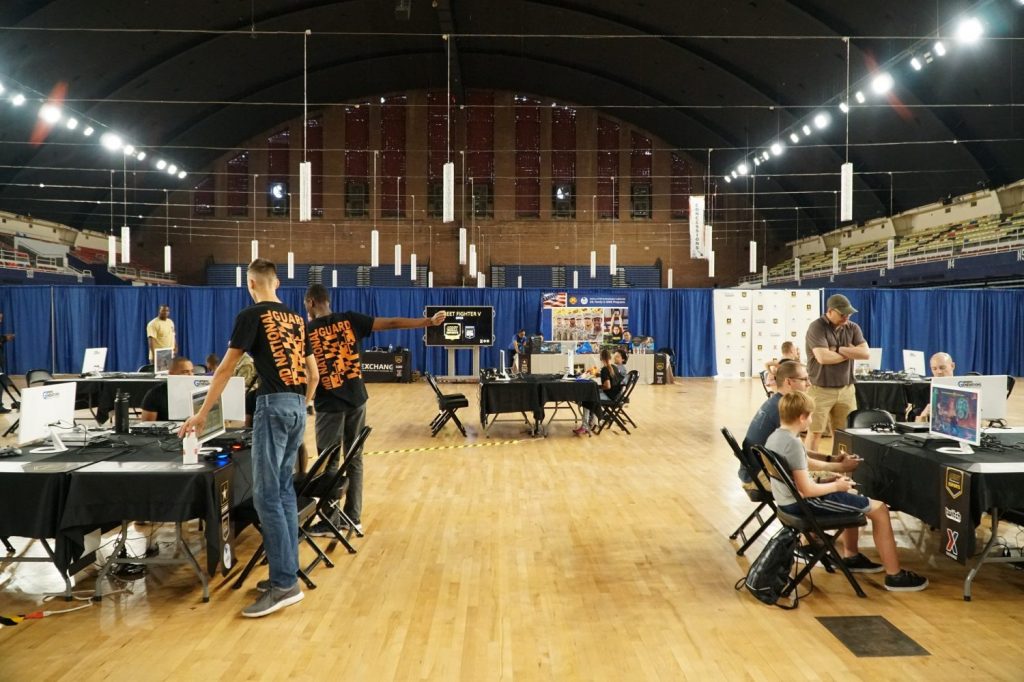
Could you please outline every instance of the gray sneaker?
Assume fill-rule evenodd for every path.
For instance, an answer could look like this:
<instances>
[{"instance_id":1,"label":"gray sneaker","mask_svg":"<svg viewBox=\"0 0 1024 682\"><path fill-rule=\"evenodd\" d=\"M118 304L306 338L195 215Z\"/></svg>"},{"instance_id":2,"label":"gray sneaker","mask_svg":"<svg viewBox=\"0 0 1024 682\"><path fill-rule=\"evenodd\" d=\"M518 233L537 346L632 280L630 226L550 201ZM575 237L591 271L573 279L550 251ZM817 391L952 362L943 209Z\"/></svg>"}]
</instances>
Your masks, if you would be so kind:
<instances>
[{"instance_id":1,"label":"gray sneaker","mask_svg":"<svg viewBox=\"0 0 1024 682\"><path fill-rule=\"evenodd\" d=\"M305 597L297 582L289 588L281 588L273 587L268 591L262 594L256 602L242 611L242 616L253 618L262 617L301 601Z\"/></svg>"}]
</instances>

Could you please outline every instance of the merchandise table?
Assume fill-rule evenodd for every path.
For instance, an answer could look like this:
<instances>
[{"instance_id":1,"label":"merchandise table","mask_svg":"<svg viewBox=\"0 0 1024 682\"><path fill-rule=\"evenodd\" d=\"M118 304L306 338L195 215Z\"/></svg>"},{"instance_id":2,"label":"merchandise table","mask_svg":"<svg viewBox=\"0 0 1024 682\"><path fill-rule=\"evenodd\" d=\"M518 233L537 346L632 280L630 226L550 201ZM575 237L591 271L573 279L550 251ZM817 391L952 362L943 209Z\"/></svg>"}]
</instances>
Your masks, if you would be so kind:
<instances>
[{"instance_id":1,"label":"merchandise table","mask_svg":"<svg viewBox=\"0 0 1024 682\"><path fill-rule=\"evenodd\" d=\"M523 413L532 415L535 422L531 425L534 435L543 435L546 403L568 402L595 407L601 401L597 384L590 379L580 380L564 380L558 375L538 375L534 374L507 381L495 380L480 381L480 402L481 424L486 432L494 421L493 415L505 413Z\"/></svg>"},{"instance_id":2,"label":"merchandise table","mask_svg":"<svg viewBox=\"0 0 1024 682\"><path fill-rule=\"evenodd\" d=\"M864 459L852 475L861 494L886 502L893 510L908 513L931 527L940 527L944 512L941 494L946 468L953 467L970 473L970 501L968 527L975 528L980 524L984 513L990 513L992 530L991 538L965 580L964 597L969 601L971 584L982 564L999 560L988 555L997 536L998 518L1007 511L1024 508L1024 451L1013 447L1024 442L1024 432L990 432L1006 449L995 450L976 447L973 454L951 454L925 448L906 442L903 434L883 434L864 429L839 430L835 436L833 453L852 452Z\"/></svg>"}]
</instances>

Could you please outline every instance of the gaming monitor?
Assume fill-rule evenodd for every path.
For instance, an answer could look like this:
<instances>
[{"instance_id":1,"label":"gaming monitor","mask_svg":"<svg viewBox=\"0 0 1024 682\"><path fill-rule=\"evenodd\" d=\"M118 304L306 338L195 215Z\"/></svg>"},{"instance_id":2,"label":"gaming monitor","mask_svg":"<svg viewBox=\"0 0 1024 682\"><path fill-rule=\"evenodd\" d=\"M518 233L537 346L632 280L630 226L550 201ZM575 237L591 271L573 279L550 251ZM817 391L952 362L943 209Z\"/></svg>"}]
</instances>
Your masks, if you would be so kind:
<instances>
[{"instance_id":1,"label":"gaming monitor","mask_svg":"<svg viewBox=\"0 0 1024 682\"><path fill-rule=\"evenodd\" d=\"M940 377L932 377L932 385L950 386L960 388L968 388L980 391L979 408L979 419L983 421L1005 419L1007 410L1007 385L1008 381L1006 375L972 375L968 376Z\"/></svg>"},{"instance_id":2,"label":"gaming monitor","mask_svg":"<svg viewBox=\"0 0 1024 682\"><path fill-rule=\"evenodd\" d=\"M192 414L192 394L195 390L208 387L213 377L208 376L178 375L169 375L167 379L167 418L172 421L185 420ZM243 377L231 377L221 396L223 404L224 420L245 421L245 385Z\"/></svg>"},{"instance_id":3,"label":"gaming monitor","mask_svg":"<svg viewBox=\"0 0 1024 682\"><path fill-rule=\"evenodd\" d=\"M911 374L919 376L925 376L926 372L925 359L923 351L910 350L904 349L903 354L904 370L907 374Z\"/></svg>"},{"instance_id":4,"label":"gaming monitor","mask_svg":"<svg viewBox=\"0 0 1024 682\"><path fill-rule=\"evenodd\" d=\"M429 318L441 310L447 314L444 322L437 326L430 326L426 328L424 340L427 346L463 347L468 346L490 346L494 343L493 328L494 308L490 306L426 306L425 316Z\"/></svg>"},{"instance_id":5,"label":"gaming monitor","mask_svg":"<svg viewBox=\"0 0 1024 682\"><path fill-rule=\"evenodd\" d=\"M104 371L106 358L108 349L104 348L86 348L84 354L82 368L83 375L101 372Z\"/></svg>"},{"instance_id":6,"label":"gaming monitor","mask_svg":"<svg viewBox=\"0 0 1024 682\"><path fill-rule=\"evenodd\" d=\"M218 398L210 410L207 417L203 431L195 434L200 445L225 433L223 406L222 399ZM191 392L191 415L198 413L204 402L208 393L208 386Z\"/></svg>"},{"instance_id":7,"label":"gaming monitor","mask_svg":"<svg viewBox=\"0 0 1024 682\"><path fill-rule=\"evenodd\" d=\"M154 352L153 370L155 375L168 375L173 357L173 348L156 348Z\"/></svg>"},{"instance_id":8,"label":"gaming monitor","mask_svg":"<svg viewBox=\"0 0 1024 682\"><path fill-rule=\"evenodd\" d=\"M979 411L980 393L978 389L942 385L932 382L930 404L931 418L929 428L930 434L952 439L962 444L960 448L940 448L939 451L956 454L969 454L973 452L969 445L979 445L981 433Z\"/></svg>"},{"instance_id":9,"label":"gaming monitor","mask_svg":"<svg viewBox=\"0 0 1024 682\"><path fill-rule=\"evenodd\" d=\"M52 443L52 447L35 448L32 452L43 453L56 453L66 451L67 447L61 441L56 431L57 428L65 429L73 427L77 383L61 383L22 389L21 394L21 403L18 436L18 445L23 445L49 437Z\"/></svg>"}]
</instances>

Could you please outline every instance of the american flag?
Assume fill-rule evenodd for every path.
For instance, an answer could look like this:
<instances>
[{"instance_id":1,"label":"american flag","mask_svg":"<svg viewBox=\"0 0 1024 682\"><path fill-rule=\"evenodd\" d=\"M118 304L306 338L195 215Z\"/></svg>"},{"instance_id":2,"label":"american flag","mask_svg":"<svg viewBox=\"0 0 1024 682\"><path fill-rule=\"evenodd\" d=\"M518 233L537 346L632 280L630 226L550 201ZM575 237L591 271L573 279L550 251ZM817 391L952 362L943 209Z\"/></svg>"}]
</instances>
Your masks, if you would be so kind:
<instances>
[{"instance_id":1,"label":"american flag","mask_svg":"<svg viewBox=\"0 0 1024 682\"><path fill-rule=\"evenodd\" d=\"M566 292L559 292L557 293L546 293L542 294L543 304L543 308L562 308L566 306Z\"/></svg>"}]
</instances>

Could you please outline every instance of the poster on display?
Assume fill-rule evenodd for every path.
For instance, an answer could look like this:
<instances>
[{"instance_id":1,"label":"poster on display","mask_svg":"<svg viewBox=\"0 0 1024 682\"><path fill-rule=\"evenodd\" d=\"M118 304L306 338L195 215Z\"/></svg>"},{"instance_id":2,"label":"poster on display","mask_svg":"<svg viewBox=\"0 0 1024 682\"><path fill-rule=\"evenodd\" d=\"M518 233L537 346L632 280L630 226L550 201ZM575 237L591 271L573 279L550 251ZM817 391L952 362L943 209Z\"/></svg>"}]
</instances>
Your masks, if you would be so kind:
<instances>
[{"instance_id":1,"label":"poster on display","mask_svg":"<svg viewBox=\"0 0 1024 682\"><path fill-rule=\"evenodd\" d=\"M588 342L596 348L603 344L620 343L629 330L629 314L625 296L589 295L585 292L551 292L542 294L542 333L546 340L561 342L565 341Z\"/></svg>"},{"instance_id":2,"label":"poster on display","mask_svg":"<svg viewBox=\"0 0 1024 682\"><path fill-rule=\"evenodd\" d=\"M493 328L494 308L490 306L426 306L424 314L428 318L443 310L446 314L445 321L440 325L426 327L424 341L427 346L450 346L454 347L475 346L489 346L493 344Z\"/></svg>"},{"instance_id":3,"label":"poster on display","mask_svg":"<svg viewBox=\"0 0 1024 682\"><path fill-rule=\"evenodd\" d=\"M751 355L750 320L752 290L715 290L714 295L715 326L717 378L746 378L750 377Z\"/></svg>"},{"instance_id":4,"label":"poster on display","mask_svg":"<svg viewBox=\"0 0 1024 682\"><path fill-rule=\"evenodd\" d=\"M975 555L975 525L971 518L971 474L959 468L947 466L943 468L940 494L940 530L944 544L944 552L946 556L964 565Z\"/></svg>"}]
</instances>

